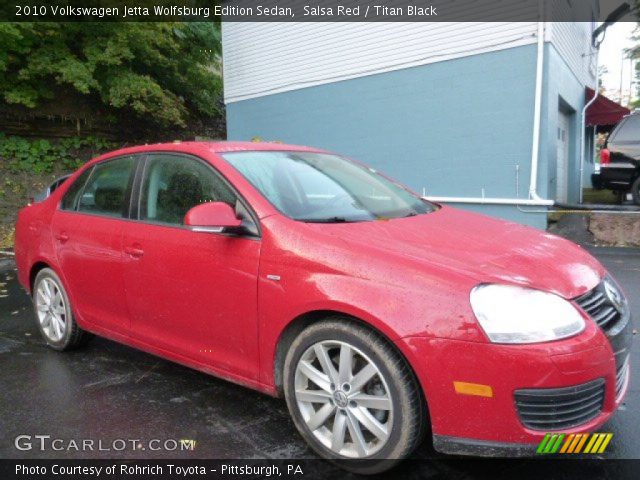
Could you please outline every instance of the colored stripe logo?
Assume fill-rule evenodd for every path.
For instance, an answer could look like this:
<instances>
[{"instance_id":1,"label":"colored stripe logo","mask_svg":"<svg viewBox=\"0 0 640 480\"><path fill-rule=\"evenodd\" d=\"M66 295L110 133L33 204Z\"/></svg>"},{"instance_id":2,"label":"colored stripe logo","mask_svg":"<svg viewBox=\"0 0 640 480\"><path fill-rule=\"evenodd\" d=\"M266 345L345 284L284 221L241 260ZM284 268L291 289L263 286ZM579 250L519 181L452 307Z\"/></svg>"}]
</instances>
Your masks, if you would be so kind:
<instances>
[{"instance_id":1,"label":"colored stripe logo","mask_svg":"<svg viewBox=\"0 0 640 480\"><path fill-rule=\"evenodd\" d=\"M613 435L612 433L600 433L564 434L562 433L556 434L547 433L539 445L536 451L537 454L577 454L581 453L588 454L599 454L603 453L611 440Z\"/></svg>"}]
</instances>

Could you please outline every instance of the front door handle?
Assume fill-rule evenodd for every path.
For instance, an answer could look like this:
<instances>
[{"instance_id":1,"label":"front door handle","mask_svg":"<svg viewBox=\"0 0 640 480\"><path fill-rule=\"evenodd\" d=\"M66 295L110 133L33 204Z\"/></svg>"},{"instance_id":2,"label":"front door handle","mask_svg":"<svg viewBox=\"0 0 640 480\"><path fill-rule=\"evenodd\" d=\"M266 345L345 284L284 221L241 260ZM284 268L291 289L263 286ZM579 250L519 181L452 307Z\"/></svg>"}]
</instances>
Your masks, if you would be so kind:
<instances>
[{"instance_id":1,"label":"front door handle","mask_svg":"<svg viewBox=\"0 0 640 480\"><path fill-rule=\"evenodd\" d=\"M62 232L60 233L55 235L55 239L59 241L61 243L65 243L69 240L69 236L66 233Z\"/></svg>"},{"instance_id":2,"label":"front door handle","mask_svg":"<svg viewBox=\"0 0 640 480\"><path fill-rule=\"evenodd\" d=\"M125 247L124 252L125 250L125 253L134 258L139 258L143 256L145 251L138 247L132 247L134 246L130 247Z\"/></svg>"}]
</instances>

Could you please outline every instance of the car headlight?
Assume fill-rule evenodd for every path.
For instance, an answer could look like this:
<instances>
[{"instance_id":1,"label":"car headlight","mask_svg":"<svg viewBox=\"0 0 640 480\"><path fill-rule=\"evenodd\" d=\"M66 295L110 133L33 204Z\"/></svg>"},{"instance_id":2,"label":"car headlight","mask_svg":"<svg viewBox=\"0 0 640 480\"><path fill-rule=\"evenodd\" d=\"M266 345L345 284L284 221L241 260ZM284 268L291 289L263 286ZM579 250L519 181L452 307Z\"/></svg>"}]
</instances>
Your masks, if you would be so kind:
<instances>
[{"instance_id":1,"label":"car headlight","mask_svg":"<svg viewBox=\"0 0 640 480\"><path fill-rule=\"evenodd\" d=\"M523 344L556 340L576 335L585 329L585 323L580 313L570 302L554 294L533 289L509 285L489 284L482 284L472 290L470 299L472 308L481 326L492 342L497 343Z\"/></svg>"}]
</instances>

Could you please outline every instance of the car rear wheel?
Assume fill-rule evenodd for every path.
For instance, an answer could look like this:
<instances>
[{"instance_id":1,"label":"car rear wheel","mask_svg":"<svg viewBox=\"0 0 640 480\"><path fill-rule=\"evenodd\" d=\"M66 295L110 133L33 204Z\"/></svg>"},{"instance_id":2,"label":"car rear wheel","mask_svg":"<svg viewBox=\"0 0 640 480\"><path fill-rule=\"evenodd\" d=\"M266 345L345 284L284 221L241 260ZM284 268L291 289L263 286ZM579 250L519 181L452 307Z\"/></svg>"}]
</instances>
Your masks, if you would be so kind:
<instances>
[{"instance_id":1,"label":"car rear wheel","mask_svg":"<svg viewBox=\"0 0 640 480\"><path fill-rule=\"evenodd\" d=\"M296 427L312 448L324 458L337 462L343 467L362 473L374 473L386 470L411 453L421 439L425 424L425 406L415 377L404 359L382 337L371 330L347 318L335 317L309 326L294 340L285 360L284 383L286 400Z\"/></svg>"},{"instance_id":2,"label":"car rear wheel","mask_svg":"<svg viewBox=\"0 0 640 480\"><path fill-rule=\"evenodd\" d=\"M73 316L69 299L60 279L54 271L48 268L44 268L36 276L33 289L33 300L36 319L40 332L47 345L56 350L67 350L83 345L91 338L91 334L79 328Z\"/></svg>"}]
</instances>

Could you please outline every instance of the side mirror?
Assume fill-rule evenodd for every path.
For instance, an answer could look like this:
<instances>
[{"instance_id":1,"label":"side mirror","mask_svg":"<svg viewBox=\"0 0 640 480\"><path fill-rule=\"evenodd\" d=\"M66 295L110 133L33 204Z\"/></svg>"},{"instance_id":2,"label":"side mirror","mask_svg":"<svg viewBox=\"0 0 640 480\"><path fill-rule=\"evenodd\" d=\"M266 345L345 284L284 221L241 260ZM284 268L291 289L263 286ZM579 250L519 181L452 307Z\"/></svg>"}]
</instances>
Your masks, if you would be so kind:
<instances>
[{"instance_id":1,"label":"side mirror","mask_svg":"<svg viewBox=\"0 0 640 480\"><path fill-rule=\"evenodd\" d=\"M207 202L196 206L190 209L186 214L184 218L184 225L189 226L194 232L217 233L239 233L244 230L242 220L238 219L233 208L224 202Z\"/></svg>"}]
</instances>

